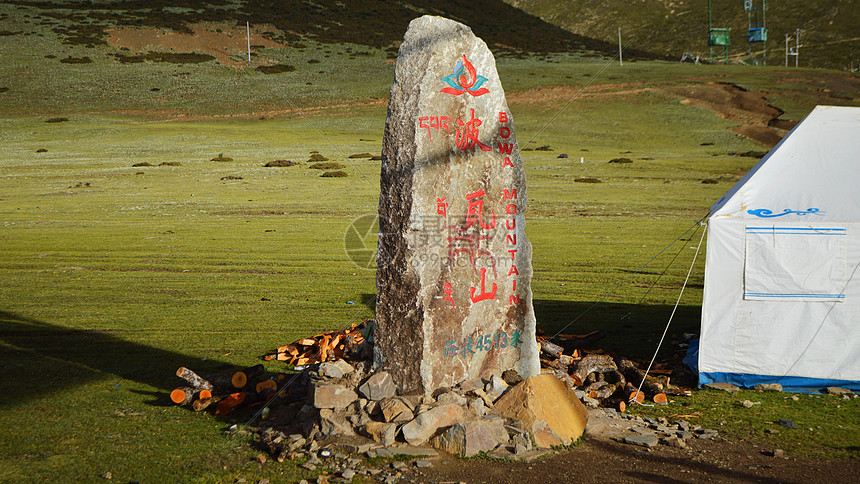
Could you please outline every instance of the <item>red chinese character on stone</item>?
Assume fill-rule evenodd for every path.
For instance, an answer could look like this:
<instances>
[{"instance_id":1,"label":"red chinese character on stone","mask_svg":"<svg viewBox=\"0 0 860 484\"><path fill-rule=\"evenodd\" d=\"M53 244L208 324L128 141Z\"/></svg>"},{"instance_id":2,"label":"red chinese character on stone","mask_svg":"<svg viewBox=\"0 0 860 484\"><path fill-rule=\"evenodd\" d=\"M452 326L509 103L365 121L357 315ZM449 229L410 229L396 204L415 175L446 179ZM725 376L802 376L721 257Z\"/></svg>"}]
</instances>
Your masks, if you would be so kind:
<instances>
[{"instance_id":1,"label":"red chinese character on stone","mask_svg":"<svg viewBox=\"0 0 860 484\"><path fill-rule=\"evenodd\" d=\"M453 289L452 285L448 282L445 282L443 286L443 290L445 294L446 294L445 299L450 301L452 306L452 309L456 309L455 308L454 300L452 296Z\"/></svg>"},{"instance_id":2,"label":"red chinese character on stone","mask_svg":"<svg viewBox=\"0 0 860 484\"><path fill-rule=\"evenodd\" d=\"M492 219L489 224L485 224L482 217L483 197L485 194L483 190L479 190L479 191L466 195L468 202L468 207L467 218L465 228L468 228L477 223L485 230L493 229L495 226L495 217L494 210L492 213L491 211Z\"/></svg>"},{"instance_id":3,"label":"red chinese character on stone","mask_svg":"<svg viewBox=\"0 0 860 484\"><path fill-rule=\"evenodd\" d=\"M481 267L480 271L481 279L481 283L480 294L476 295L477 289L473 287L470 288L470 297L473 303L488 299L494 299L496 295L497 287L496 283L492 283L492 290L489 292L487 292L485 287L486 269Z\"/></svg>"},{"instance_id":4,"label":"red chinese character on stone","mask_svg":"<svg viewBox=\"0 0 860 484\"><path fill-rule=\"evenodd\" d=\"M483 124L481 120L474 117L474 108L471 109L471 118L468 122L464 122L458 116L457 121L458 127L456 130L456 145L462 152L473 148L477 145L483 151L492 151L492 148L480 142L478 138L479 134L479 127Z\"/></svg>"},{"instance_id":5,"label":"red chinese character on stone","mask_svg":"<svg viewBox=\"0 0 860 484\"><path fill-rule=\"evenodd\" d=\"M447 217L447 209L448 203L444 200L446 200L446 196L441 198L436 198L437 204L437 214L444 216L442 217Z\"/></svg>"}]
</instances>

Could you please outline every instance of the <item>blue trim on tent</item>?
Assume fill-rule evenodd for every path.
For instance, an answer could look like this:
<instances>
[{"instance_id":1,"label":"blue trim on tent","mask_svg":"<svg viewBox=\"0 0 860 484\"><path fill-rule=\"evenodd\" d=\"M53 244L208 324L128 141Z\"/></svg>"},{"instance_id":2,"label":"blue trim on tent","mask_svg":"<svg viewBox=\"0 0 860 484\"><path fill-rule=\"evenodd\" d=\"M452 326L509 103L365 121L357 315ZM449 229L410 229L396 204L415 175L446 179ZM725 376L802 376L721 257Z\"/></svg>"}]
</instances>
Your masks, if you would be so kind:
<instances>
[{"instance_id":1,"label":"blue trim on tent","mask_svg":"<svg viewBox=\"0 0 860 484\"><path fill-rule=\"evenodd\" d=\"M778 298L807 298L830 299L844 299L846 294L824 294L802 293L786 294L788 293L763 293L745 292L744 297Z\"/></svg>"},{"instance_id":2,"label":"blue trim on tent","mask_svg":"<svg viewBox=\"0 0 860 484\"><path fill-rule=\"evenodd\" d=\"M699 386L716 382L727 382L742 388L753 388L756 384L777 383L783 386L783 391L802 393L820 393L825 387L839 387L848 389L856 393L860 393L860 381L812 378L789 376L780 376L718 372L699 372Z\"/></svg>"}]
</instances>

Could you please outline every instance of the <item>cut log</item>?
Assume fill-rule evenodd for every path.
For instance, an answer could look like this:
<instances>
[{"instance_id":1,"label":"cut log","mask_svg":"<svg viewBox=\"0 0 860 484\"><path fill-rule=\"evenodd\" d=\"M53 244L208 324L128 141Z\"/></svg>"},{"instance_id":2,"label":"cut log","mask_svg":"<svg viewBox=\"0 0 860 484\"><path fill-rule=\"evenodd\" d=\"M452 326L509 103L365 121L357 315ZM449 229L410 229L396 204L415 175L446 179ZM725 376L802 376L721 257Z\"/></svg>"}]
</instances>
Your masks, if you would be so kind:
<instances>
[{"instance_id":1,"label":"cut log","mask_svg":"<svg viewBox=\"0 0 860 484\"><path fill-rule=\"evenodd\" d=\"M665 393L658 393L653 396L653 400L656 404L661 405L667 405L668 403L668 399Z\"/></svg>"},{"instance_id":2,"label":"cut log","mask_svg":"<svg viewBox=\"0 0 860 484\"><path fill-rule=\"evenodd\" d=\"M597 382L589 386L590 390L588 390L590 397L600 401L607 399L613 395L616 391L616 385L610 384L604 382ZM597 385L597 383L599 383L602 385Z\"/></svg>"},{"instance_id":3,"label":"cut log","mask_svg":"<svg viewBox=\"0 0 860 484\"><path fill-rule=\"evenodd\" d=\"M192 407L196 413L206 409L213 404L217 403L227 396L212 396L207 398L200 398L192 403Z\"/></svg>"},{"instance_id":4,"label":"cut log","mask_svg":"<svg viewBox=\"0 0 860 484\"><path fill-rule=\"evenodd\" d=\"M273 391L277 391L277 384L274 380L268 379L267 380L263 380L259 382L255 385L255 389L257 393L261 393L264 389L268 389Z\"/></svg>"},{"instance_id":5,"label":"cut log","mask_svg":"<svg viewBox=\"0 0 860 484\"><path fill-rule=\"evenodd\" d=\"M181 367L177 369L176 375L181 378L187 381L191 387L200 389L213 390L213 385L209 381L201 377L191 370L185 367Z\"/></svg>"},{"instance_id":6,"label":"cut log","mask_svg":"<svg viewBox=\"0 0 860 484\"><path fill-rule=\"evenodd\" d=\"M630 393L628 401L635 401L640 404L645 402L645 396L643 392L639 391L635 391Z\"/></svg>"},{"instance_id":7,"label":"cut log","mask_svg":"<svg viewBox=\"0 0 860 484\"><path fill-rule=\"evenodd\" d=\"M178 405L187 405L193 401L196 390L191 387L181 387L173 390L170 394L170 398L172 402Z\"/></svg>"},{"instance_id":8,"label":"cut log","mask_svg":"<svg viewBox=\"0 0 860 484\"><path fill-rule=\"evenodd\" d=\"M232 412L234 409L243 404L246 398L246 392L239 392L231 394L217 403L216 411L216 415L226 415Z\"/></svg>"},{"instance_id":9,"label":"cut log","mask_svg":"<svg viewBox=\"0 0 860 484\"><path fill-rule=\"evenodd\" d=\"M539 340L539 343L541 352L549 356L554 359L558 359L563 352L564 348L547 340Z\"/></svg>"},{"instance_id":10,"label":"cut log","mask_svg":"<svg viewBox=\"0 0 860 484\"><path fill-rule=\"evenodd\" d=\"M212 387L211 392L212 390L213 395L226 395L235 391L232 384L230 375L222 374L210 374L204 378L211 383Z\"/></svg>"},{"instance_id":11,"label":"cut log","mask_svg":"<svg viewBox=\"0 0 860 484\"><path fill-rule=\"evenodd\" d=\"M586 382L590 374L595 373L604 373L617 370L618 368L610 355L591 354L584 357L577 362L571 374L575 381L582 382Z\"/></svg>"},{"instance_id":12,"label":"cut log","mask_svg":"<svg viewBox=\"0 0 860 484\"><path fill-rule=\"evenodd\" d=\"M603 402L603 406L607 408L613 408L622 413L626 411L627 407L626 402L622 399L609 399Z\"/></svg>"},{"instance_id":13,"label":"cut log","mask_svg":"<svg viewBox=\"0 0 860 484\"><path fill-rule=\"evenodd\" d=\"M246 387L251 379L259 376L263 374L265 370L265 365L259 364L233 373L231 380L232 386L237 389L241 389Z\"/></svg>"},{"instance_id":14,"label":"cut log","mask_svg":"<svg viewBox=\"0 0 860 484\"><path fill-rule=\"evenodd\" d=\"M664 388L654 377L648 376L643 383L644 371L640 370L631 360L621 359L618 362L618 369L625 377L627 381L637 386L637 387L642 384L641 388L648 393L654 394L663 392Z\"/></svg>"},{"instance_id":15,"label":"cut log","mask_svg":"<svg viewBox=\"0 0 860 484\"><path fill-rule=\"evenodd\" d=\"M305 346L315 346L317 342L313 339L305 338L303 338L298 340L295 344Z\"/></svg>"}]
</instances>

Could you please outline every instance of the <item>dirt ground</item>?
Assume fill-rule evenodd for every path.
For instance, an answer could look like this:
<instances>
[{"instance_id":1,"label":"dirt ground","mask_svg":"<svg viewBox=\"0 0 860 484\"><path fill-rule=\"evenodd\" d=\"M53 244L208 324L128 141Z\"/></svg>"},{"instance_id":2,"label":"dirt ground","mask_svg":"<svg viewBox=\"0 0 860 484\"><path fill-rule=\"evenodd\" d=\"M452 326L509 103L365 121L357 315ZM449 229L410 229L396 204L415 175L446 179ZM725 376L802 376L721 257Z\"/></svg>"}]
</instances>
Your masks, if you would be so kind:
<instances>
[{"instance_id":1,"label":"dirt ground","mask_svg":"<svg viewBox=\"0 0 860 484\"><path fill-rule=\"evenodd\" d=\"M189 34L159 29L126 27L106 30L109 45L119 48L127 48L136 53L152 50L183 52L197 52L212 55L223 65L232 66L247 65L244 61L237 61L231 56L243 56L247 54L248 38L245 26L205 23L199 23L188 26L195 34ZM263 36L263 32L277 31L273 26L261 25L250 28L250 43L254 53L259 46L266 48L282 48L287 46ZM266 64L272 60L262 57L256 57L255 64Z\"/></svg>"},{"instance_id":2,"label":"dirt ground","mask_svg":"<svg viewBox=\"0 0 860 484\"><path fill-rule=\"evenodd\" d=\"M793 120L778 120L784 111L770 104L764 93L750 91L734 84L718 82L708 82L703 84L694 84L661 88L643 88L633 84L613 84L593 86L582 88L574 86L566 87L555 87L508 94L508 100L512 103L548 103L567 100L576 97L580 99L597 99L639 94L645 92L659 92L682 97L681 104L707 109L720 117L743 123L731 130L770 148L777 144L797 122Z\"/></svg>"},{"instance_id":3,"label":"dirt ground","mask_svg":"<svg viewBox=\"0 0 860 484\"><path fill-rule=\"evenodd\" d=\"M638 482L673 483L724 482L729 483L770 482L802 483L812 482L833 483L853 482L860 471L860 460L819 460L786 455L774 457L769 449L759 449L746 442L731 442L720 437L710 440L692 439L689 446L683 449L660 445L652 449L616 442L611 438L618 435L618 431L594 428L591 417L587 439L569 450L557 452L529 462L502 462L483 459L459 459L446 455L431 460L431 467L423 468L412 467L403 476L415 483L510 483L514 484L560 482L587 482L628 483Z\"/></svg>"}]
</instances>

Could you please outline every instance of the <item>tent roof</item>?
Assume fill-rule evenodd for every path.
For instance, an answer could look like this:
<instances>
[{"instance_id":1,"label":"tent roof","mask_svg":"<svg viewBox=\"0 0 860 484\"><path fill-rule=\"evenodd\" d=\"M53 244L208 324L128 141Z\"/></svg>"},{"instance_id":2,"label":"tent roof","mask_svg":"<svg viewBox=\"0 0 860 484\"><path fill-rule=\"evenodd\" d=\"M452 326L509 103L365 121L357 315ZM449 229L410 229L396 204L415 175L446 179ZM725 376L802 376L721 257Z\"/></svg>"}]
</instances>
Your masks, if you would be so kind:
<instances>
[{"instance_id":1,"label":"tent roof","mask_svg":"<svg viewBox=\"0 0 860 484\"><path fill-rule=\"evenodd\" d=\"M781 223L806 223L860 221L860 132L860 108L852 107L818 106L783 139L711 208L711 219L725 217Z\"/></svg>"}]
</instances>

